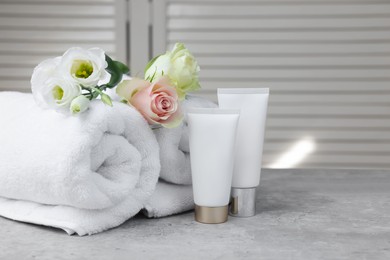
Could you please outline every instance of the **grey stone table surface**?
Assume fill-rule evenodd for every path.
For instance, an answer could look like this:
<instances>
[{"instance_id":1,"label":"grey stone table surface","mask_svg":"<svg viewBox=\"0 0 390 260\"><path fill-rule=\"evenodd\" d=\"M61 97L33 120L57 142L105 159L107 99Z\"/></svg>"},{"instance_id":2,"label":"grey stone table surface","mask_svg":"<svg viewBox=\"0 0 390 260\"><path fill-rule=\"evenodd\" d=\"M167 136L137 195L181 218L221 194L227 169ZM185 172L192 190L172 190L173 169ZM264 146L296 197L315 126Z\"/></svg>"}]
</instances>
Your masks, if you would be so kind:
<instances>
[{"instance_id":1,"label":"grey stone table surface","mask_svg":"<svg viewBox=\"0 0 390 260\"><path fill-rule=\"evenodd\" d=\"M257 216L249 218L238 218L230 217L227 223L215 225L208 225L195 222L193 211L160 219L147 219L141 215L129 220L117 228L95 235L82 237L68 236L65 232L51 228L16 222L0 217L0 259L180 259L390 259L390 172L378 170L300 170L263 170L261 184L258 189L257 206Z\"/></svg>"}]
</instances>

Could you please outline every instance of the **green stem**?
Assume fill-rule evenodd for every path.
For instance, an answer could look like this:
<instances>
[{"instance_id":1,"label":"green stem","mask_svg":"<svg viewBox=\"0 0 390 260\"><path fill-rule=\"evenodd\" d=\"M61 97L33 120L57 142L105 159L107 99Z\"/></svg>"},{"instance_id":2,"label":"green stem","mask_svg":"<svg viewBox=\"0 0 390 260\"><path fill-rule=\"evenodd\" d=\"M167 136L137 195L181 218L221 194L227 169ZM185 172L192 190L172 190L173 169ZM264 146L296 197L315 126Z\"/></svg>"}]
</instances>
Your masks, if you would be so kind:
<instances>
[{"instance_id":1,"label":"green stem","mask_svg":"<svg viewBox=\"0 0 390 260\"><path fill-rule=\"evenodd\" d=\"M100 93L102 93L102 90L98 87L92 87L92 89Z\"/></svg>"},{"instance_id":2,"label":"green stem","mask_svg":"<svg viewBox=\"0 0 390 260\"><path fill-rule=\"evenodd\" d=\"M102 90L98 87L93 87L90 89L92 89L97 92L101 95L103 94Z\"/></svg>"}]
</instances>

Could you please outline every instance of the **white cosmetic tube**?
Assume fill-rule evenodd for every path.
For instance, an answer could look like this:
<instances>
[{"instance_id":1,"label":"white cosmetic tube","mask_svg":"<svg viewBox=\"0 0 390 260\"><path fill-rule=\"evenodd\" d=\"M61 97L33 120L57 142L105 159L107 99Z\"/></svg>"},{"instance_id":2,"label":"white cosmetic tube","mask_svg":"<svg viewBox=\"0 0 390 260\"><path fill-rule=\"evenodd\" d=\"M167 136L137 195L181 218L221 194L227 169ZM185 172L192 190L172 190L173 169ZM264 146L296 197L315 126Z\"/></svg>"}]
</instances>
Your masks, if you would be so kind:
<instances>
[{"instance_id":1,"label":"white cosmetic tube","mask_svg":"<svg viewBox=\"0 0 390 260\"><path fill-rule=\"evenodd\" d=\"M195 207L195 220L202 223L214 224L226 222L228 215L228 209L233 171L235 141L237 128L239 117L239 110L211 108L193 108L188 110L187 114L188 118L190 153L192 178Z\"/></svg>"},{"instance_id":2,"label":"white cosmetic tube","mask_svg":"<svg viewBox=\"0 0 390 260\"><path fill-rule=\"evenodd\" d=\"M225 109L240 109L240 118L237 132L236 147L236 154L234 164L234 169L231 194L232 198L232 202L230 208L230 215L240 217L247 217L254 216L256 212L256 188L260 183L260 179L265 126L267 112L269 93L269 88L237 88L233 89L218 89L218 97L219 107Z\"/></svg>"}]
</instances>

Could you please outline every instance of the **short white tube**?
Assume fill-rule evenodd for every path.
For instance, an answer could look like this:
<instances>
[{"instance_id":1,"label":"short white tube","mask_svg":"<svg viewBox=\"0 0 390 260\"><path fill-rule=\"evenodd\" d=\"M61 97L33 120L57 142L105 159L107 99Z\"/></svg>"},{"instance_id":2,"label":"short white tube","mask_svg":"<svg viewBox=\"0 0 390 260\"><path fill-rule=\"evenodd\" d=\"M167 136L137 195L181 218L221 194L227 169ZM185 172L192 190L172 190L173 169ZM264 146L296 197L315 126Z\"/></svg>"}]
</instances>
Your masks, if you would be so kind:
<instances>
[{"instance_id":1,"label":"short white tube","mask_svg":"<svg viewBox=\"0 0 390 260\"><path fill-rule=\"evenodd\" d=\"M198 222L207 223L221 223L227 221L228 207L233 172L234 154L234 150L236 133L239 117L239 110L222 109L214 108L193 108L188 110L187 114L188 118L190 151L192 178L195 207L195 218Z\"/></svg>"},{"instance_id":2,"label":"short white tube","mask_svg":"<svg viewBox=\"0 0 390 260\"><path fill-rule=\"evenodd\" d=\"M218 97L219 107L225 109L240 109L240 118L237 132L236 149L236 155L234 165L234 170L232 184L232 205L230 209L230 214L234 216L246 217L255 215L255 202L256 198L255 191L260 182L260 178L265 126L267 112L269 93L269 88L255 88L251 89L245 88L236 88L234 89L218 89Z\"/></svg>"}]
</instances>

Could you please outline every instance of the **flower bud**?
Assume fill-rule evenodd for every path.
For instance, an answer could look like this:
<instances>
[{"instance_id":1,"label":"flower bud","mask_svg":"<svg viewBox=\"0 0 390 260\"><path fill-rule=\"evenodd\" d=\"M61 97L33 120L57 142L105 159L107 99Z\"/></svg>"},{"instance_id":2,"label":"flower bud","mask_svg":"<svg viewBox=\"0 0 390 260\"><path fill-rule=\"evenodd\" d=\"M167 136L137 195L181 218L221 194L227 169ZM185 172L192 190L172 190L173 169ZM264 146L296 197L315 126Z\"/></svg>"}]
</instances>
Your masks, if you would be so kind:
<instances>
[{"instance_id":1,"label":"flower bud","mask_svg":"<svg viewBox=\"0 0 390 260\"><path fill-rule=\"evenodd\" d=\"M101 100L103 103L112 107L113 106L112 101L109 95L102 93L101 94Z\"/></svg>"},{"instance_id":2,"label":"flower bud","mask_svg":"<svg viewBox=\"0 0 390 260\"><path fill-rule=\"evenodd\" d=\"M90 102L90 101L87 97L83 95L80 95L78 96L72 100L70 108L70 110L73 115L81 113L88 109Z\"/></svg>"}]
</instances>

